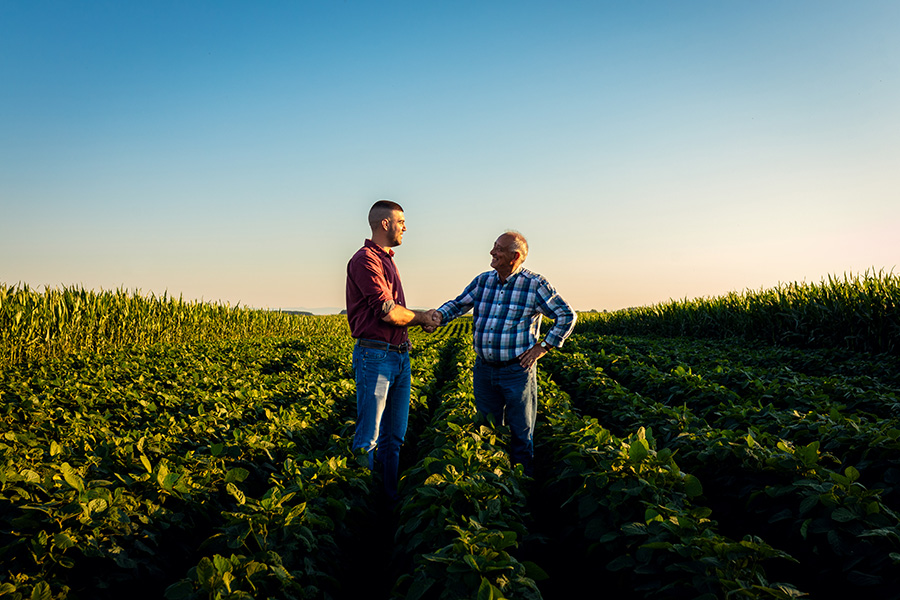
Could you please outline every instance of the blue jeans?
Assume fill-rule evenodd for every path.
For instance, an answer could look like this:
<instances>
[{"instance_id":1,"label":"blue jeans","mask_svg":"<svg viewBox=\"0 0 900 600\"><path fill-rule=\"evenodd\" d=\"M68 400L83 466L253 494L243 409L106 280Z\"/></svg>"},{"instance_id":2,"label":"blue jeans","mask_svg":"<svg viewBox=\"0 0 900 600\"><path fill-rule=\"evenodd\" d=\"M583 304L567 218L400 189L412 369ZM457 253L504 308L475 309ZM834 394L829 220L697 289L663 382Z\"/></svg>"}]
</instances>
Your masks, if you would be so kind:
<instances>
[{"instance_id":1,"label":"blue jeans","mask_svg":"<svg viewBox=\"0 0 900 600\"><path fill-rule=\"evenodd\" d=\"M486 364L481 358L477 356L473 372L473 385L477 412L487 415L492 415L495 421L509 426L511 435L510 456L512 464L522 464L527 475L533 476L533 434L535 428L538 396L537 391L536 365L526 370L517 363L503 367L493 367Z\"/></svg>"},{"instance_id":2,"label":"blue jeans","mask_svg":"<svg viewBox=\"0 0 900 600\"><path fill-rule=\"evenodd\" d=\"M357 399L357 421L353 449L364 449L368 452L370 470L383 470L385 491L392 502L397 499L397 487L399 475L399 453L407 428L410 401L411 377L409 354L379 349L365 348L355 345L353 353L353 368L355 375Z\"/></svg>"}]
</instances>

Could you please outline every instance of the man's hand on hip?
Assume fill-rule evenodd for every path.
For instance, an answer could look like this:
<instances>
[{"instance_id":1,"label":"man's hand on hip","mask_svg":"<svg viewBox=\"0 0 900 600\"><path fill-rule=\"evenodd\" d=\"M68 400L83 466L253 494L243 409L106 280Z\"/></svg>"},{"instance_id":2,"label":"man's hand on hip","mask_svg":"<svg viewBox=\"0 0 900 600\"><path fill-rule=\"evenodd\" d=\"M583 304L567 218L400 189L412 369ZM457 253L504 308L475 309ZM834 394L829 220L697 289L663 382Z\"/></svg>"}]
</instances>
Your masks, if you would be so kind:
<instances>
[{"instance_id":1,"label":"man's hand on hip","mask_svg":"<svg viewBox=\"0 0 900 600\"><path fill-rule=\"evenodd\" d=\"M542 347L539 342L519 356L519 362L523 369L528 369L537 362L537 360L549 351L546 348Z\"/></svg>"}]
</instances>

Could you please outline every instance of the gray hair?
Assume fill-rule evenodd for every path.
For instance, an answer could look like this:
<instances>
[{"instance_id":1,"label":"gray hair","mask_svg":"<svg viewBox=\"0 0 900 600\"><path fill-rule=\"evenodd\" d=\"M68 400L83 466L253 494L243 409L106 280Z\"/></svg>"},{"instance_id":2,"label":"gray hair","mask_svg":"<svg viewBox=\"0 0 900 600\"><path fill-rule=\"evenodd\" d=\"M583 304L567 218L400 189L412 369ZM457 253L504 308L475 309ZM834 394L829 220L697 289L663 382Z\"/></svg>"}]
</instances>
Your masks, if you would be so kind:
<instances>
[{"instance_id":1,"label":"gray hair","mask_svg":"<svg viewBox=\"0 0 900 600\"><path fill-rule=\"evenodd\" d=\"M508 247L512 251L518 252L522 260L526 259L528 252L528 243L523 234L515 230L508 230L504 232L504 235L512 236L513 240Z\"/></svg>"}]
</instances>

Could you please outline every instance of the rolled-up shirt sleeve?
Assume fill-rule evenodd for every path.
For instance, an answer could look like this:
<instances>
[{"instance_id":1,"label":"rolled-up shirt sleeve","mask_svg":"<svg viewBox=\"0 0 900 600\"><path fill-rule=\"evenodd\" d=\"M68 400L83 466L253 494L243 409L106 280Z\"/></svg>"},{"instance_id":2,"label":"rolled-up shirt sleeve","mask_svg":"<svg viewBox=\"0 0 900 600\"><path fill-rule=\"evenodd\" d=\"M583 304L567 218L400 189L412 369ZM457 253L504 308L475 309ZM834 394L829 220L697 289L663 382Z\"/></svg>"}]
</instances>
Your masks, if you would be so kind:
<instances>
[{"instance_id":1,"label":"rolled-up shirt sleeve","mask_svg":"<svg viewBox=\"0 0 900 600\"><path fill-rule=\"evenodd\" d=\"M347 267L346 295L347 317L352 337L359 339L367 339L387 342L396 345L408 341L407 327L396 325L383 320L396 306L407 306L399 274L392 259L393 253L378 246L367 239L359 250L351 257Z\"/></svg>"},{"instance_id":2,"label":"rolled-up shirt sleeve","mask_svg":"<svg viewBox=\"0 0 900 600\"><path fill-rule=\"evenodd\" d=\"M378 257L371 253L362 256L360 260L351 262L348 268L349 279L358 287L360 294L371 311L380 318L385 316L393 309L396 304L391 290L386 281L382 262Z\"/></svg>"},{"instance_id":3,"label":"rolled-up shirt sleeve","mask_svg":"<svg viewBox=\"0 0 900 600\"><path fill-rule=\"evenodd\" d=\"M561 347L566 339L573 331L577 318L575 311L556 291L551 285L541 285L538 289L538 307L541 313L555 322L545 337L547 343L556 347Z\"/></svg>"}]
</instances>

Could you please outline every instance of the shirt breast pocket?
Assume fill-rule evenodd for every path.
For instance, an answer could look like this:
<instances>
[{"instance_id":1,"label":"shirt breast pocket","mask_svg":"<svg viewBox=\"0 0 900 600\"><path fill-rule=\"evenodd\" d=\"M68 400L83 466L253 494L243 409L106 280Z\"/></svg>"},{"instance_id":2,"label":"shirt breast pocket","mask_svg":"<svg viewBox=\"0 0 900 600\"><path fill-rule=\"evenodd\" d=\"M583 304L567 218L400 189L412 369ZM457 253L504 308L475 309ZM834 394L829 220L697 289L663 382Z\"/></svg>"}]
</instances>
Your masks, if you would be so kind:
<instances>
[{"instance_id":1,"label":"shirt breast pocket","mask_svg":"<svg viewBox=\"0 0 900 600\"><path fill-rule=\"evenodd\" d=\"M511 303L506 312L505 319L510 325L519 323L529 318L533 312L529 308L527 305L515 303Z\"/></svg>"}]
</instances>

